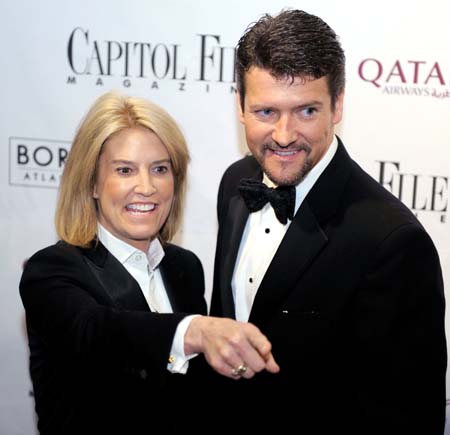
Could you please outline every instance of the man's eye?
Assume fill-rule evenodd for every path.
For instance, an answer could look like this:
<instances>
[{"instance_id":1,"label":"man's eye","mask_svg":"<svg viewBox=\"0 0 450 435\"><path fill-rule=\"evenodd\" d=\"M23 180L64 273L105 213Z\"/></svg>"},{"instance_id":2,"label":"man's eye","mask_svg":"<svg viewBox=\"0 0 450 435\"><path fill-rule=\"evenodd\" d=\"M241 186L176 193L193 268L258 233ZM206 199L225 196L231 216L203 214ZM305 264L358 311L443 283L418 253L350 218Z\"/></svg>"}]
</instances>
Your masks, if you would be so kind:
<instances>
[{"instance_id":1,"label":"man's eye","mask_svg":"<svg viewBox=\"0 0 450 435\"><path fill-rule=\"evenodd\" d=\"M317 113L317 109L314 107L307 107L303 109L302 110L302 114L306 117L310 117L316 114Z\"/></svg>"},{"instance_id":2,"label":"man's eye","mask_svg":"<svg viewBox=\"0 0 450 435\"><path fill-rule=\"evenodd\" d=\"M274 112L270 109L261 109L263 110L259 110L258 112L261 116L265 116L265 117L269 116Z\"/></svg>"}]
</instances>

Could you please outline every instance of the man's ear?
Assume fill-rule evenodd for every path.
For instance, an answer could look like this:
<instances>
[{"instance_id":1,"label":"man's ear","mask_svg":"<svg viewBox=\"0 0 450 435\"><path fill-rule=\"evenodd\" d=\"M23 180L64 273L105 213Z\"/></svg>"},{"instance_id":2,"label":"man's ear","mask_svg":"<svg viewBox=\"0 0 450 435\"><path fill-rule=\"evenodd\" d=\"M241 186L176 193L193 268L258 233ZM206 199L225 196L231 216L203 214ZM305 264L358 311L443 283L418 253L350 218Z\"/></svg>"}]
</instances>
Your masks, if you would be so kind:
<instances>
[{"instance_id":1,"label":"man's ear","mask_svg":"<svg viewBox=\"0 0 450 435\"><path fill-rule=\"evenodd\" d=\"M333 124L337 124L342 120L343 112L344 97L345 93L343 90L338 96L336 100L333 117Z\"/></svg>"},{"instance_id":2,"label":"man's ear","mask_svg":"<svg viewBox=\"0 0 450 435\"><path fill-rule=\"evenodd\" d=\"M244 115L241 102L242 103L241 99L240 94L238 91L236 94L236 100L238 108L239 119L241 123L244 123Z\"/></svg>"}]
</instances>

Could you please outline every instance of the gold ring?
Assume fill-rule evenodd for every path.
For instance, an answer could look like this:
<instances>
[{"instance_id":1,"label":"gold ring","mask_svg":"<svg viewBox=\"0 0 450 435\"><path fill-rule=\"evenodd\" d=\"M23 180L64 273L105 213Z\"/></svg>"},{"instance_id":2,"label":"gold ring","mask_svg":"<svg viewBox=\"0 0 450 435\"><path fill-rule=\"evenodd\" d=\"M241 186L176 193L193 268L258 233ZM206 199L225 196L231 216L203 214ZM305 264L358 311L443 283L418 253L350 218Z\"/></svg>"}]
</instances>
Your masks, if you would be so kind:
<instances>
[{"instance_id":1,"label":"gold ring","mask_svg":"<svg viewBox=\"0 0 450 435\"><path fill-rule=\"evenodd\" d=\"M237 377L242 375L247 371L247 367L244 362L243 364L239 365L237 368L233 368L231 372L232 376L233 376Z\"/></svg>"}]
</instances>

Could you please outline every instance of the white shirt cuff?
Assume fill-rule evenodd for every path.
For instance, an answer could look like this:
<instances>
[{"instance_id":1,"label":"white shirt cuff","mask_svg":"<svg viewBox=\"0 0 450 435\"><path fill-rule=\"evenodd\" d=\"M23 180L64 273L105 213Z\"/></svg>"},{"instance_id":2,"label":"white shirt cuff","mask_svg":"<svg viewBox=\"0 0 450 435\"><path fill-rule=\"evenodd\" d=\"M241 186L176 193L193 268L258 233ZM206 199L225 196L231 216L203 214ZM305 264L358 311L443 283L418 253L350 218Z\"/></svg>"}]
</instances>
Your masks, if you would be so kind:
<instances>
[{"instance_id":1,"label":"white shirt cuff","mask_svg":"<svg viewBox=\"0 0 450 435\"><path fill-rule=\"evenodd\" d=\"M184 337L187 330L193 318L200 315L189 315L184 318L178 325L176 330L172 344L170 355L168 362L167 368L171 373L175 373L186 374L189 364L189 360L198 355L198 353L190 354L185 356L184 349Z\"/></svg>"}]
</instances>

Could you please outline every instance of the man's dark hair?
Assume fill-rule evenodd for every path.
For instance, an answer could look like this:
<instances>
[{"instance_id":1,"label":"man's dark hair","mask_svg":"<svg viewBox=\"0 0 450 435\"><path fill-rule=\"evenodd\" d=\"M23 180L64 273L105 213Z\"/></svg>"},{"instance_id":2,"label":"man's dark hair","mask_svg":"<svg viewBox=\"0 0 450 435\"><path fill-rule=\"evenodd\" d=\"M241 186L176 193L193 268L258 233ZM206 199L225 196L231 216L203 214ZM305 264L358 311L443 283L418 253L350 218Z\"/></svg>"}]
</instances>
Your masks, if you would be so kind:
<instances>
[{"instance_id":1,"label":"man's dark hair","mask_svg":"<svg viewBox=\"0 0 450 435\"><path fill-rule=\"evenodd\" d=\"M303 79L311 78L316 79L326 76L332 105L334 109L337 98L345 88L345 55L335 32L320 18L300 10L284 10L275 17L267 14L248 27L238 43L236 55L236 68L237 88L240 95L242 110L244 110L245 88L244 74L252 67L256 67L267 70L276 78L293 80L299 77Z\"/></svg>"}]
</instances>

